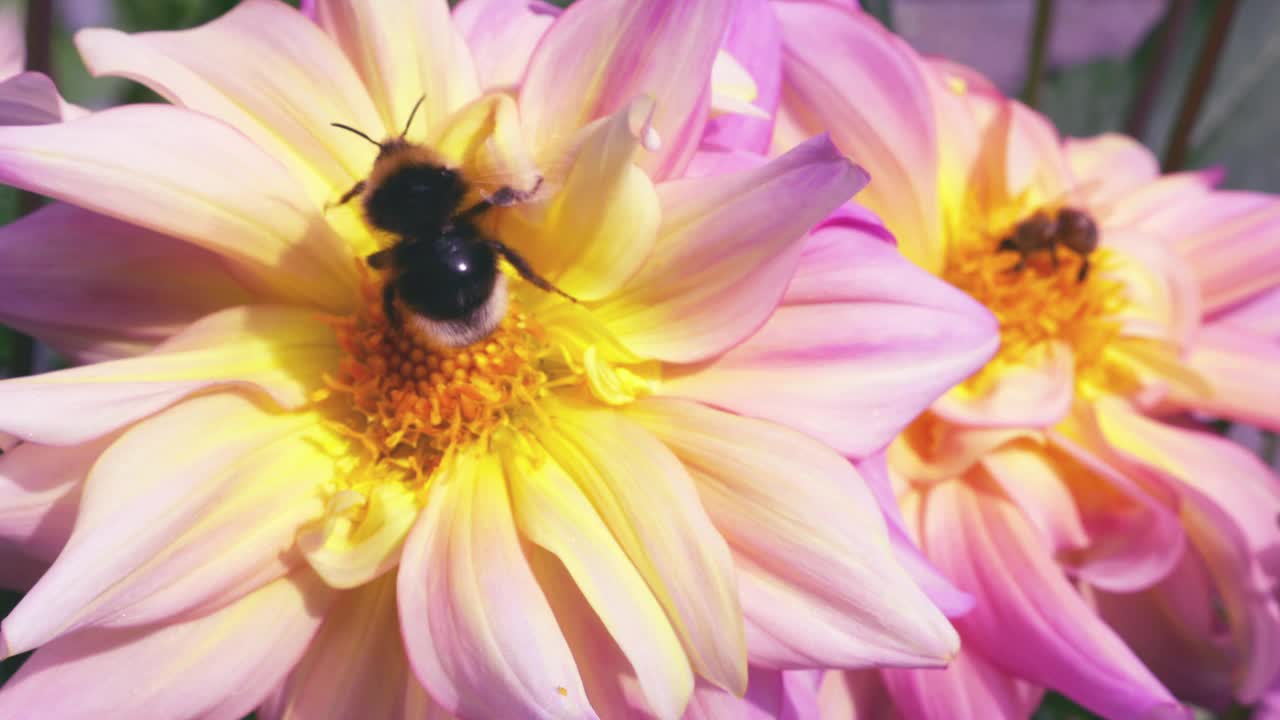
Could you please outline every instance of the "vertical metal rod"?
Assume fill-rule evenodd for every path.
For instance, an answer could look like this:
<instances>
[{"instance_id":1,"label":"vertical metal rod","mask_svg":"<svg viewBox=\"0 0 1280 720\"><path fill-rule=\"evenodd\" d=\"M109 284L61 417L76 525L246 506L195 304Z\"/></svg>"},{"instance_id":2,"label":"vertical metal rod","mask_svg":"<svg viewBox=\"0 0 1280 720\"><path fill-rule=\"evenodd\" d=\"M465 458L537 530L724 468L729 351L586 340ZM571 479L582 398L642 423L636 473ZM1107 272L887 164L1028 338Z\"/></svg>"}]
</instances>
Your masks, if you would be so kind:
<instances>
[{"instance_id":1,"label":"vertical metal rod","mask_svg":"<svg viewBox=\"0 0 1280 720\"><path fill-rule=\"evenodd\" d=\"M1230 31L1231 22L1238 5L1237 0L1218 0L1207 38L1200 52L1194 72L1182 102L1165 156L1164 168L1167 173L1184 168L1188 158L1190 142L1197 118L1211 87L1218 62Z\"/></svg>"},{"instance_id":2,"label":"vertical metal rod","mask_svg":"<svg viewBox=\"0 0 1280 720\"><path fill-rule=\"evenodd\" d=\"M1028 106L1035 108L1038 104L1041 81L1050 38L1054 7L1054 0L1037 0L1036 12L1032 29L1032 40L1028 55L1028 71L1021 98Z\"/></svg>"}]
</instances>

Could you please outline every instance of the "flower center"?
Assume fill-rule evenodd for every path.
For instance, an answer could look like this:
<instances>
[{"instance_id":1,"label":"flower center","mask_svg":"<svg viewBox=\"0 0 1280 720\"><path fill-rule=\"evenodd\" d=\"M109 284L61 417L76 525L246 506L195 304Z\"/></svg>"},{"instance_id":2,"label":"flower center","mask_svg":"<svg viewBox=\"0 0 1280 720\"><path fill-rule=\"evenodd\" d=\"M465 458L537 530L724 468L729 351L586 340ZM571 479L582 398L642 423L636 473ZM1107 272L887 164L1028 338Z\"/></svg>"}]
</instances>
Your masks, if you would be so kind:
<instances>
[{"instance_id":1,"label":"flower center","mask_svg":"<svg viewBox=\"0 0 1280 720\"><path fill-rule=\"evenodd\" d=\"M486 441L496 428L517 423L530 413L537 414L537 401L555 385L543 368L543 361L554 351L539 324L513 301L497 329L484 339L463 348L441 348L416 335L407 321L401 328L392 327L382 311L379 286L367 281L363 309L353 316L333 321L338 340L346 355L335 372L325 377L326 386L313 398L327 408L331 426L363 450L361 460L378 474L395 469L409 485L422 486L450 450L461 445Z\"/></svg>"},{"instance_id":2,"label":"flower center","mask_svg":"<svg viewBox=\"0 0 1280 720\"><path fill-rule=\"evenodd\" d=\"M1093 249L1068 233L1065 220L1083 215L1078 211L1044 210L1027 213L1018 222L993 224L995 231L985 228L954 234L943 277L985 305L999 320L1002 347L990 363L966 382L970 390L983 390L1006 365L1038 362L1056 340L1068 345L1074 356L1077 381L1104 370L1103 352L1122 330L1117 315L1127 303L1124 285L1105 276L1115 260L1106 249Z\"/></svg>"}]
</instances>

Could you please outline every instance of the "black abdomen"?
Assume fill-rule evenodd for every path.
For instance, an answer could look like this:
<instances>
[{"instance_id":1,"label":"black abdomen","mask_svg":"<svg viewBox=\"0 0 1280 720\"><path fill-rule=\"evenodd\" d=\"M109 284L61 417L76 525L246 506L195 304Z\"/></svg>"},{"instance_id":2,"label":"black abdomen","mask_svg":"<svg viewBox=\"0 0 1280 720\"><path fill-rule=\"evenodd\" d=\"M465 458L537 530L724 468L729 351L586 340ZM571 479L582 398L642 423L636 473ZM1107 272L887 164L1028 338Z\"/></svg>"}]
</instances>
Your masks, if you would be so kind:
<instances>
[{"instance_id":1,"label":"black abdomen","mask_svg":"<svg viewBox=\"0 0 1280 720\"><path fill-rule=\"evenodd\" d=\"M482 238L477 230L467 223L447 230L433 239L404 241L397 248L397 266L405 271L394 279L396 293L407 308L428 318L440 321L465 320L486 303L493 292L499 270L496 252Z\"/></svg>"}]
</instances>

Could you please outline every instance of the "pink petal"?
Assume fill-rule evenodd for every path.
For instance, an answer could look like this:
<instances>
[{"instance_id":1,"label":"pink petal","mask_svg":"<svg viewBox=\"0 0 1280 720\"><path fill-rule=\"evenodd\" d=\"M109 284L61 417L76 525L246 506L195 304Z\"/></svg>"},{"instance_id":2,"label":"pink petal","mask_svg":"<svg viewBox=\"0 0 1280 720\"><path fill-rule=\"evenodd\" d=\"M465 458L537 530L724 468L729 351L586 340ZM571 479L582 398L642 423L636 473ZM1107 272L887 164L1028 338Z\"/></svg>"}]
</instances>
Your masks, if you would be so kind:
<instances>
[{"instance_id":1,"label":"pink petal","mask_svg":"<svg viewBox=\"0 0 1280 720\"><path fill-rule=\"evenodd\" d=\"M453 19L460 33L464 36L474 58L481 87L488 88L504 88L516 86L523 77L532 55L540 40L561 10L556 6L537 0L467 0L456 5L453 11Z\"/></svg>"},{"instance_id":2,"label":"pink petal","mask_svg":"<svg viewBox=\"0 0 1280 720\"><path fill-rule=\"evenodd\" d=\"M822 128L829 130L838 146L866 168L875 179L859 200L880 215L897 236L906 256L931 271L939 271L945 255L941 208L938 197L938 138L929 91L914 52L900 39L886 31L868 16L821 3L773 3L783 31L785 92L781 103L787 112L805 121L805 135Z\"/></svg>"},{"instance_id":3,"label":"pink petal","mask_svg":"<svg viewBox=\"0 0 1280 720\"><path fill-rule=\"evenodd\" d=\"M362 717L392 720L420 720L425 716L409 706L411 688L418 685L404 653L397 616L395 579L393 575L386 575L360 588L340 593L326 613L323 625L277 695L257 715L265 720L281 720L285 718L351 718ZM424 702L434 705L427 697Z\"/></svg>"},{"instance_id":4,"label":"pink petal","mask_svg":"<svg viewBox=\"0 0 1280 720\"><path fill-rule=\"evenodd\" d=\"M0 80L0 125L34 125L60 122L64 117L64 112L69 115L77 114L75 109L70 109L62 99L51 79L45 75L35 72L24 72Z\"/></svg>"},{"instance_id":5,"label":"pink petal","mask_svg":"<svg viewBox=\"0 0 1280 720\"><path fill-rule=\"evenodd\" d=\"M636 403L628 413L660 437L689 469L713 523L729 543L739 575L750 662L766 667L846 667L943 664L957 650L955 632L896 561L876 501L851 464L827 447L794 431L763 421L731 415L692 402L654 398Z\"/></svg>"},{"instance_id":6,"label":"pink petal","mask_svg":"<svg viewBox=\"0 0 1280 720\"><path fill-rule=\"evenodd\" d=\"M289 561L280 557L292 544L297 525L309 514L317 516L322 508L314 496L333 462L298 433L316 421L311 415L268 416L250 400L233 394L214 394L190 400L132 428L102 453L87 477L74 527L56 561L0 626L9 653L22 652L88 625L140 624L164 618L220 596L224 590L246 579L262 579L264 566L276 568L268 580L287 573Z\"/></svg>"},{"instance_id":7,"label":"pink petal","mask_svg":"<svg viewBox=\"0 0 1280 720\"><path fill-rule=\"evenodd\" d=\"M596 312L625 344L638 353L673 362L692 362L712 357L741 342L769 318L794 274L807 231L866 184L866 174L839 155L826 138L818 138L756 169L725 175L676 181L659 186L663 216L656 246L642 270ZM777 212L780 207L793 209L785 213Z\"/></svg>"},{"instance_id":8,"label":"pink petal","mask_svg":"<svg viewBox=\"0 0 1280 720\"><path fill-rule=\"evenodd\" d=\"M1055 553L1080 549L1088 544L1089 538L1068 487L1059 475L1058 470L1042 450L1028 440L1005 446L985 455L980 462L990 477L1018 507Z\"/></svg>"},{"instance_id":9,"label":"pink petal","mask_svg":"<svg viewBox=\"0 0 1280 720\"><path fill-rule=\"evenodd\" d=\"M77 514L83 481L107 442L96 441L77 446L57 448L26 443L5 451L0 457L0 587L28 590L64 547Z\"/></svg>"},{"instance_id":10,"label":"pink petal","mask_svg":"<svg viewBox=\"0 0 1280 720\"><path fill-rule=\"evenodd\" d=\"M980 187L982 197L988 207L999 207L1026 193L1039 202L1061 201L1066 193L1075 193L1077 185L1061 148L1061 141L1055 127L1046 117L1014 100L1000 100L994 102L995 114L984 131L983 156L978 160L986 174Z\"/></svg>"},{"instance_id":11,"label":"pink petal","mask_svg":"<svg viewBox=\"0 0 1280 720\"><path fill-rule=\"evenodd\" d=\"M475 66L464 39L454 23L445 0L316 0L315 16L318 22L345 53L371 94L382 120L382 128L360 128L367 132L400 133L419 98L425 98L414 123L433 134L443 127L449 115L476 98L480 92Z\"/></svg>"},{"instance_id":12,"label":"pink petal","mask_svg":"<svg viewBox=\"0 0 1280 720\"><path fill-rule=\"evenodd\" d=\"M823 673L819 688L818 706L822 720L900 720L878 670L862 670L857 671L830 671Z\"/></svg>"},{"instance_id":13,"label":"pink petal","mask_svg":"<svg viewBox=\"0 0 1280 720\"><path fill-rule=\"evenodd\" d=\"M1238 695L1247 702L1258 698L1280 671L1280 605L1275 597L1276 569L1270 561L1280 550L1280 480L1251 452L1219 436L1177 428L1145 418L1114 400L1098 405L1099 426L1112 446L1147 464L1153 470L1173 481L1184 498L1183 515L1190 541L1205 560L1212 574L1241 660L1236 677Z\"/></svg>"},{"instance_id":14,"label":"pink petal","mask_svg":"<svg viewBox=\"0 0 1280 720\"><path fill-rule=\"evenodd\" d=\"M819 720L818 691L819 671L782 671L751 667L746 694L739 697L712 686L702 685L696 691L682 720L808 720Z\"/></svg>"},{"instance_id":15,"label":"pink petal","mask_svg":"<svg viewBox=\"0 0 1280 720\"><path fill-rule=\"evenodd\" d=\"M974 489L964 482L955 481L936 486L927 496L923 519L923 545L930 558L963 589L979 598L974 610L956 621L969 650L982 654L998 668L1031 682L1055 688L1096 713L1117 717L1187 717L1170 695L1113 632L1102 623L1060 571L1047 544L1011 503L996 495Z\"/></svg>"},{"instance_id":16,"label":"pink petal","mask_svg":"<svg viewBox=\"0 0 1280 720\"><path fill-rule=\"evenodd\" d=\"M676 456L646 428L616 412L568 406L548 409L552 422L535 430L539 441L562 468L575 479L665 609L695 671L705 679L732 692L740 692L746 683L747 655L741 622L737 581L729 548L704 509L694 482Z\"/></svg>"},{"instance_id":17,"label":"pink petal","mask_svg":"<svg viewBox=\"0 0 1280 720\"><path fill-rule=\"evenodd\" d=\"M1280 405L1268 389L1275 386L1275 372L1280 363L1280 346L1273 339L1255 334L1241 324L1219 322L1203 326L1189 357L1191 367L1210 384L1211 395L1180 396L1176 392L1171 399L1177 405L1202 412L1232 419L1280 432Z\"/></svg>"},{"instance_id":18,"label":"pink petal","mask_svg":"<svg viewBox=\"0 0 1280 720\"><path fill-rule=\"evenodd\" d=\"M882 452L853 463L865 480L874 497L881 512L887 521L890 540L897 560L936 607L947 617L956 617L968 612L974 604L974 598L955 587L925 556L911 536L893 488L887 464L887 454Z\"/></svg>"},{"instance_id":19,"label":"pink petal","mask_svg":"<svg viewBox=\"0 0 1280 720\"><path fill-rule=\"evenodd\" d=\"M677 717L687 702L695 680L679 639L652 592L586 496L558 464L546 457L534 464L524 457L514 454L506 459L508 475L519 479L512 487L513 508L522 536L556 555L593 612L634 671L647 704L660 717Z\"/></svg>"},{"instance_id":20,"label":"pink petal","mask_svg":"<svg viewBox=\"0 0 1280 720\"><path fill-rule=\"evenodd\" d=\"M766 418L808 433L848 456L864 456L880 449L945 390L980 367L996 349L997 333L992 315L968 297L914 266L876 236L831 226L815 232L804 247L798 269L777 312L746 342L710 363L686 369L672 369L664 379L663 393L693 398L743 414Z\"/></svg>"},{"instance_id":21,"label":"pink petal","mask_svg":"<svg viewBox=\"0 0 1280 720\"><path fill-rule=\"evenodd\" d=\"M1179 516L1176 496L1167 485L1144 478L1136 478L1123 460L1107 454L1094 430L1076 429L1069 435L1060 428L1048 434L1052 445L1043 451L1055 460L1059 476L1071 493L1071 504L1077 511L1089 540L1088 547L1060 555L1059 561L1079 579L1095 587L1116 592L1132 592L1149 587L1168 574L1184 554L1186 536ZM1084 431L1088 437L1075 437Z\"/></svg>"},{"instance_id":22,"label":"pink petal","mask_svg":"<svg viewBox=\"0 0 1280 720\"><path fill-rule=\"evenodd\" d=\"M42 716L69 720L111 717L201 717L240 718L250 712L297 662L320 623L325 594L316 579L303 575L281 579L218 611L180 623L123 630L89 630L56 641L40 649L0 691L0 716L29 718L34 708Z\"/></svg>"},{"instance_id":23,"label":"pink petal","mask_svg":"<svg viewBox=\"0 0 1280 720\"><path fill-rule=\"evenodd\" d=\"M235 129L199 113L167 106L141 105L116 108L63 124L0 128L0 181L43 194L203 247L228 259L238 279L277 298L301 301L339 312L348 308L356 297L356 269L349 250L319 217L317 210L285 167Z\"/></svg>"},{"instance_id":24,"label":"pink petal","mask_svg":"<svg viewBox=\"0 0 1280 720\"><path fill-rule=\"evenodd\" d=\"M749 74L755 86L757 96L751 104L767 113L767 118L751 117L740 114L727 114L711 119L706 126L702 140L702 147L744 151L764 154L769 151L775 113L781 97L781 30L768 0L738 0L721 50L737 60Z\"/></svg>"},{"instance_id":25,"label":"pink petal","mask_svg":"<svg viewBox=\"0 0 1280 720\"><path fill-rule=\"evenodd\" d=\"M707 119L711 67L730 18L733 3L726 0L710 0L694 3L664 0L637 3L624 0L600 0L572 5L551 26L534 52L520 91L521 115L538 148L550 151L565 134L618 111L639 96L650 95L657 105L652 122L661 139L661 150L639 162L655 180L679 176L699 142Z\"/></svg>"},{"instance_id":26,"label":"pink petal","mask_svg":"<svg viewBox=\"0 0 1280 720\"><path fill-rule=\"evenodd\" d=\"M1107 133L1086 139L1066 138L1063 145L1067 160L1084 197L1090 206L1107 205L1155 180L1160 175L1159 162L1151 151L1135 139L1116 133Z\"/></svg>"},{"instance_id":27,"label":"pink petal","mask_svg":"<svg viewBox=\"0 0 1280 720\"><path fill-rule=\"evenodd\" d=\"M987 429L1016 428L1043 428L1053 425L1065 417L1071 408L1075 392L1074 356L1065 342L1053 341L1040 356L1030 356L1023 362L1010 365L1001 371L991 387L974 390L966 386L958 386L946 393L932 408L939 417L957 425Z\"/></svg>"},{"instance_id":28,"label":"pink petal","mask_svg":"<svg viewBox=\"0 0 1280 720\"><path fill-rule=\"evenodd\" d=\"M276 1L248 0L212 22L191 30L129 34L110 29L83 30L75 40L88 68L96 76L121 76L143 83L173 103L217 118L241 131L273 157L279 159L310 192L317 206L365 176L372 161L371 147L329 126L330 122L344 122L377 137L382 134L374 104L345 56L319 28L295 11Z\"/></svg>"},{"instance_id":29,"label":"pink petal","mask_svg":"<svg viewBox=\"0 0 1280 720\"><path fill-rule=\"evenodd\" d=\"M191 394L214 387L245 386L261 389L282 406L296 408L310 402L310 392L321 384L321 374L335 367L339 351L331 327L310 311L278 306L239 306L203 318L145 355L0 382L0 427L29 441L57 445L77 444L120 428Z\"/></svg>"},{"instance_id":30,"label":"pink petal","mask_svg":"<svg viewBox=\"0 0 1280 720\"><path fill-rule=\"evenodd\" d=\"M1280 287L1264 291L1212 315L1209 321L1249 332L1257 336L1268 338L1273 341L1280 340Z\"/></svg>"},{"instance_id":31,"label":"pink petal","mask_svg":"<svg viewBox=\"0 0 1280 720\"><path fill-rule=\"evenodd\" d=\"M438 471L422 517L405 542L398 578L398 607L406 651L416 675L440 706L463 717L592 717L574 659L519 542L502 467L493 455L461 454Z\"/></svg>"},{"instance_id":32,"label":"pink petal","mask_svg":"<svg viewBox=\"0 0 1280 720\"><path fill-rule=\"evenodd\" d=\"M77 361L90 362L140 354L206 314L229 306L249 302L250 294L233 278L215 254L166 236L60 203L39 210L0 229L0 311L0 322L38 337Z\"/></svg>"},{"instance_id":33,"label":"pink petal","mask_svg":"<svg viewBox=\"0 0 1280 720\"><path fill-rule=\"evenodd\" d=\"M894 706L901 717L923 720L948 720L952 718L981 718L985 720L1023 720L1030 717L1039 703L1041 692L1036 692L1031 685L995 667L978 653L965 648L946 669L887 669L881 673Z\"/></svg>"}]
</instances>

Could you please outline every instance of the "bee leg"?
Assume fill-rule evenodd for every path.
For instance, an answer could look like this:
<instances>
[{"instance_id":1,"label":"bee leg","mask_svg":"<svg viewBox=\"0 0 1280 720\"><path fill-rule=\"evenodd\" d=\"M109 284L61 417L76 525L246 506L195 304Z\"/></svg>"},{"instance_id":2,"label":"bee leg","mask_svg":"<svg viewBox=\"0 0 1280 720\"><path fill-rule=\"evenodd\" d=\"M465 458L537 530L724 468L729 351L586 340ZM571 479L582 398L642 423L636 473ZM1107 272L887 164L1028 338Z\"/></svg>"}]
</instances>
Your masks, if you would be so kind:
<instances>
[{"instance_id":1,"label":"bee leg","mask_svg":"<svg viewBox=\"0 0 1280 720\"><path fill-rule=\"evenodd\" d=\"M528 264L526 260L515 251L499 241L495 240L487 240L488 244L504 259L513 267L524 280L545 291L554 293L576 303L576 299L556 287L536 273Z\"/></svg>"},{"instance_id":2,"label":"bee leg","mask_svg":"<svg viewBox=\"0 0 1280 720\"><path fill-rule=\"evenodd\" d=\"M326 211L329 207L343 206L356 196L362 193L366 186L366 182L362 180L358 182L342 195L336 203L326 203L325 207Z\"/></svg>"},{"instance_id":3,"label":"bee leg","mask_svg":"<svg viewBox=\"0 0 1280 720\"><path fill-rule=\"evenodd\" d=\"M1028 260L1028 253L1022 252L1017 263L1012 267L1004 271L1005 273L1016 275L1021 273L1026 267Z\"/></svg>"},{"instance_id":4,"label":"bee leg","mask_svg":"<svg viewBox=\"0 0 1280 720\"><path fill-rule=\"evenodd\" d=\"M1081 266L1077 276L1077 282L1080 283L1086 279L1090 268L1090 261L1087 256L1083 256Z\"/></svg>"},{"instance_id":5,"label":"bee leg","mask_svg":"<svg viewBox=\"0 0 1280 720\"><path fill-rule=\"evenodd\" d=\"M471 207L463 211L455 218L455 222L469 220L493 207L507 207L522 203L526 201L536 194L543 184L543 178L539 176L533 188L524 192L508 186L501 187L491 195L481 200Z\"/></svg>"},{"instance_id":6,"label":"bee leg","mask_svg":"<svg viewBox=\"0 0 1280 720\"><path fill-rule=\"evenodd\" d=\"M1056 271L1059 267L1059 260L1056 249L1056 246L1050 246L1048 249L1051 259L1052 268Z\"/></svg>"},{"instance_id":7,"label":"bee leg","mask_svg":"<svg viewBox=\"0 0 1280 720\"><path fill-rule=\"evenodd\" d=\"M382 292L382 299L384 314L389 325L394 328L399 329L401 325L399 313L395 305L396 298L396 294L393 282L389 282L384 285Z\"/></svg>"}]
</instances>

